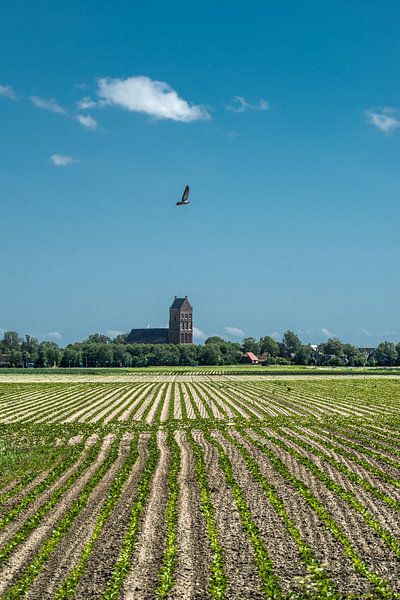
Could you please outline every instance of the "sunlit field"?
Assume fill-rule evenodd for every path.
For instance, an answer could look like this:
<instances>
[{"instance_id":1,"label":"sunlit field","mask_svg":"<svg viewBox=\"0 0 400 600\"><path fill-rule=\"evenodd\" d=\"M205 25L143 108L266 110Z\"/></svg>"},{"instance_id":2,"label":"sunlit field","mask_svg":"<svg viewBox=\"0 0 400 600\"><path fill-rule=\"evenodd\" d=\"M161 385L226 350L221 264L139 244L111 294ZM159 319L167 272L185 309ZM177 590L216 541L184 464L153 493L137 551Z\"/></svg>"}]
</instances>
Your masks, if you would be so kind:
<instances>
[{"instance_id":1,"label":"sunlit field","mask_svg":"<svg viewBox=\"0 0 400 600\"><path fill-rule=\"evenodd\" d=\"M99 373L95 381L70 375L32 377L3 376L0 385L0 598L108 598L244 599L281 598L400 598L400 381L394 377L278 378L215 371L171 371L131 372L119 382Z\"/></svg>"}]
</instances>

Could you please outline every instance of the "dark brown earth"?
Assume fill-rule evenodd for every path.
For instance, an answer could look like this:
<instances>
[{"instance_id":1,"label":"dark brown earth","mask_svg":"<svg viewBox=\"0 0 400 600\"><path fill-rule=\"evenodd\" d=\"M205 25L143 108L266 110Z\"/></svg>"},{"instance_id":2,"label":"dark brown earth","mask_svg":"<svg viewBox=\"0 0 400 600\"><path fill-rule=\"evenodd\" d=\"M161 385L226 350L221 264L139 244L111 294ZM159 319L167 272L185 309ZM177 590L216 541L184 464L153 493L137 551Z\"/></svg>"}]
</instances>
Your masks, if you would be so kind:
<instances>
[{"instance_id":1,"label":"dark brown earth","mask_svg":"<svg viewBox=\"0 0 400 600\"><path fill-rule=\"evenodd\" d=\"M138 481L148 458L148 451L147 447L149 435L145 433L139 437L139 456L129 477L124 486L122 494L96 543L87 563L85 571L79 583L74 597L83 600L90 598L101 598L111 577L129 521L131 508L134 500Z\"/></svg>"}]
</instances>

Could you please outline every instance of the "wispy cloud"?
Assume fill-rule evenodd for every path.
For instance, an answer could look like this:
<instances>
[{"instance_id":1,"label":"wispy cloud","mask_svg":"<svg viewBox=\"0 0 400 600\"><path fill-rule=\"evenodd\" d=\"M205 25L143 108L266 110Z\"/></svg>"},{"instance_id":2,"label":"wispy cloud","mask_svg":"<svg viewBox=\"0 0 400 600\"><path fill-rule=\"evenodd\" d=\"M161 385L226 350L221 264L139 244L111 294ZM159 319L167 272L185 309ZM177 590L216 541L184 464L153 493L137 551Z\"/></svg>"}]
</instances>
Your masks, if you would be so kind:
<instances>
[{"instance_id":1,"label":"wispy cloud","mask_svg":"<svg viewBox=\"0 0 400 600\"><path fill-rule=\"evenodd\" d=\"M380 109L370 109L364 112L367 123L374 125L376 128L385 133L388 133L400 127L400 120L398 116L400 112L398 109L387 107Z\"/></svg>"},{"instance_id":2,"label":"wispy cloud","mask_svg":"<svg viewBox=\"0 0 400 600\"><path fill-rule=\"evenodd\" d=\"M92 117L89 115L78 115L74 118L84 127L90 129L96 129L98 124L96 120Z\"/></svg>"},{"instance_id":3,"label":"wispy cloud","mask_svg":"<svg viewBox=\"0 0 400 600\"><path fill-rule=\"evenodd\" d=\"M114 338L118 336L123 334L124 332L117 330L111 330L109 329L104 332L105 334L106 335L111 338Z\"/></svg>"},{"instance_id":4,"label":"wispy cloud","mask_svg":"<svg viewBox=\"0 0 400 600\"><path fill-rule=\"evenodd\" d=\"M61 166L65 167L73 163L74 162L74 158L70 156L66 155L54 154L50 157L50 161L56 166Z\"/></svg>"},{"instance_id":5,"label":"wispy cloud","mask_svg":"<svg viewBox=\"0 0 400 600\"><path fill-rule=\"evenodd\" d=\"M47 334L47 337L58 340L62 339L63 337L61 333L57 331L52 331Z\"/></svg>"},{"instance_id":6,"label":"wispy cloud","mask_svg":"<svg viewBox=\"0 0 400 600\"><path fill-rule=\"evenodd\" d=\"M283 335L281 332L277 331L274 331L269 334L273 339L280 341L282 339Z\"/></svg>"},{"instance_id":7,"label":"wispy cloud","mask_svg":"<svg viewBox=\"0 0 400 600\"><path fill-rule=\"evenodd\" d=\"M34 105L39 108L45 109L55 113L61 114L65 114L66 110L58 104L58 102L53 98L46 99L38 96L31 96L30 99Z\"/></svg>"},{"instance_id":8,"label":"wispy cloud","mask_svg":"<svg viewBox=\"0 0 400 600\"><path fill-rule=\"evenodd\" d=\"M248 110L269 110L269 104L265 99L260 99L257 103L253 104L247 101L244 97L238 96L234 96L233 100L233 104L225 107L226 110L231 111L237 113L242 113Z\"/></svg>"},{"instance_id":9,"label":"wispy cloud","mask_svg":"<svg viewBox=\"0 0 400 600\"><path fill-rule=\"evenodd\" d=\"M196 339L204 339L207 337L205 333L200 329L196 327L193 327L193 338Z\"/></svg>"},{"instance_id":10,"label":"wispy cloud","mask_svg":"<svg viewBox=\"0 0 400 600\"><path fill-rule=\"evenodd\" d=\"M204 107L199 105L191 105L185 100L179 97L177 93L168 83L152 80L148 77L140 76L123 79L102 78L98 80L98 94L105 104L118 106L131 111L142 112L158 119L170 119L176 121L186 122L209 119L210 115Z\"/></svg>"},{"instance_id":11,"label":"wispy cloud","mask_svg":"<svg viewBox=\"0 0 400 600\"><path fill-rule=\"evenodd\" d=\"M17 98L16 94L12 86L8 85L0 85L0 96L1 96L14 100L18 99Z\"/></svg>"},{"instance_id":12,"label":"wispy cloud","mask_svg":"<svg viewBox=\"0 0 400 600\"><path fill-rule=\"evenodd\" d=\"M359 331L360 334L368 336L375 335L372 332L364 328L361 328Z\"/></svg>"},{"instance_id":13,"label":"wispy cloud","mask_svg":"<svg viewBox=\"0 0 400 600\"><path fill-rule=\"evenodd\" d=\"M93 100L89 97L84 97L84 98L78 101L77 103L78 109L83 110L85 110L93 108L97 106L98 104L97 102Z\"/></svg>"},{"instance_id":14,"label":"wispy cloud","mask_svg":"<svg viewBox=\"0 0 400 600\"><path fill-rule=\"evenodd\" d=\"M333 337L334 337L335 334L331 332L325 327L321 328L320 327L319 331L328 338Z\"/></svg>"},{"instance_id":15,"label":"wispy cloud","mask_svg":"<svg viewBox=\"0 0 400 600\"><path fill-rule=\"evenodd\" d=\"M235 337L244 336L244 332L239 328L231 326L227 326L223 328L225 332L226 333L231 336L237 336Z\"/></svg>"}]
</instances>

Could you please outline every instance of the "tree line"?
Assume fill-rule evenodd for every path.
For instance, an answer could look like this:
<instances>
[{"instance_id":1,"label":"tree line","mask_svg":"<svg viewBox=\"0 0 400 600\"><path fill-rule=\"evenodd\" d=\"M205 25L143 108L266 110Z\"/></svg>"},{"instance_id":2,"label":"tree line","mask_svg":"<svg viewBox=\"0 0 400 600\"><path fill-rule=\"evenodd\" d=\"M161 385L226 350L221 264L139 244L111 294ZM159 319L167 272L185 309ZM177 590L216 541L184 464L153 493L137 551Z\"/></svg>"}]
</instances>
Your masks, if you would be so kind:
<instances>
[{"instance_id":1,"label":"tree line","mask_svg":"<svg viewBox=\"0 0 400 600\"><path fill-rule=\"evenodd\" d=\"M400 342L396 344L387 341L380 343L376 349L362 349L341 341L337 338L331 338L317 346L303 343L293 331L286 331L280 343L268 335L257 339L248 336L240 343L226 341L216 336L210 337L201 345L141 344L130 344L126 342L127 335L120 335L112 339L103 334L95 333L83 341L68 345L64 348L59 347L55 342L45 341L40 342L28 334L22 338L15 331L6 331L0 342L0 367L133 367L166 366L233 365L247 361L246 353L251 352L258 357L262 364L277 365L366 366L393 366L400 365Z\"/></svg>"}]
</instances>

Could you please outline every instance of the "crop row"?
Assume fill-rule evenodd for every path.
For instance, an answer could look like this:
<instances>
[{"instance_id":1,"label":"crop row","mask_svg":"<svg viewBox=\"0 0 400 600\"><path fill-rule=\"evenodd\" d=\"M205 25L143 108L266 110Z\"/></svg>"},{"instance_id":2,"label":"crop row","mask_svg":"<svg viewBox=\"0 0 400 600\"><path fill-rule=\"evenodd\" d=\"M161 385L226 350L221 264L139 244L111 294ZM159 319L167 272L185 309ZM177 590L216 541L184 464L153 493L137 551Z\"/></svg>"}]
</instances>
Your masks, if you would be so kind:
<instances>
[{"instance_id":1,"label":"crop row","mask_svg":"<svg viewBox=\"0 0 400 600\"><path fill-rule=\"evenodd\" d=\"M284 381L239 381L226 377L223 382L213 381L171 382L113 383L74 383L69 385L54 383L15 384L16 388L9 384L0 384L2 394L0 402L0 423L91 423L106 424L119 421L128 422L162 423L183 419L208 419L222 421L236 419L261 419L275 417L325 418L329 416L333 419L362 418L373 428L376 419L387 419L398 414L399 390L391 380L379 380L363 382L347 381Z\"/></svg>"},{"instance_id":2,"label":"crop row","mask_svg":"<svg viewBox=\"0 0 400 600\"><path fill-rule=\"evenodd\" d=\"M65 455L61 452L44 477L25 494L17 494L15 507L0 520L0 598L22 598L43 578L47 565L66 539L77 539L68 572L55 572L55 598L88 597L84 576L96 568L100 574L99 597L110 599L129 593L125 586L139 556L144 519L160 519L164 524L153 543L162 549L155 570L154 597L173 597L188 578L196 576L190 570L205 568L208 575L199 593L214 598L245 597L246 590L239 588L229 564L237 558L235 547L248 548L240 557L242 567L254 580L255 598L299 598L308 593L320 598L342 598L359 593L366 597L399 598L400 548L395 524L399 513L396 481L388 471L369 468L349 452L341 453L347 440L328 442L312 428L243 420L226 425L215 420L212 428L207 427L208 418L201 420L194 388L174 389L175 403L187 392L187 404L196 415L196 429L170 427L165 431L132 434L129 447L120 435L99 438L94 444L84 439ZM192 493L199 499L191 509L200 511L197 523L203 524L194 539L204 539L208 550L199 557L195 547L182 548L182 533L178 526L182 509L182 460L193 465ZM127 512L119 515L123 522L122 532L112 545L112 568L103 572L93 559L105 529L113 535L112 524L135 469L139 469ZM166 500L160 509L163 514L148 513L154 478L160 461L160 438L168 447ZM103 490L92 524L82 533L77 523L99 489ZM153 408L155 421L160 420L168 388L159 387ZM223 399L229 409L231 401L223 390L216 398L216 406L221 412ZM292 560L284 563L278 545L292 554ZM146 451L143 457L138 450L144 439ZM382 520L378 514L383 507L388 518ZM236 543L227 535L237 535ZM3 497L3 504L11 499Z\"/></svg>"}]
</instances>

